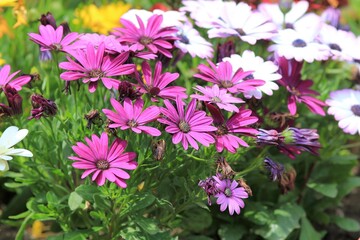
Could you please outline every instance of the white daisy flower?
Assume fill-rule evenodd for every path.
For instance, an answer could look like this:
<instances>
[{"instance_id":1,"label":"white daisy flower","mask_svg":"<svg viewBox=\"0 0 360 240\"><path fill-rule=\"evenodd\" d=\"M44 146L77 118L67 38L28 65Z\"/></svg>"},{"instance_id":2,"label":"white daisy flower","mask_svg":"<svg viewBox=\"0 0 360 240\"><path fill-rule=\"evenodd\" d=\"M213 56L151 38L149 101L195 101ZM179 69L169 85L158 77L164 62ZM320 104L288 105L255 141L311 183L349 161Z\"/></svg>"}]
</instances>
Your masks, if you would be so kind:
<instances>
[{"instance_id":1,"label":"white daisy flower","mask_svg":"<svg viewBox=\"0 0 360 240\"><path fill-rule=\"evenodd\" d=\"M330 106L328 110L328 114L334 115L335 119L340 122L338 124L340 128L342 128L344 132L354 135L354 134L359 133L360 135L360 91L351 89L344 89L336 91L330 93L330 98L326 100L326 104Z\"/></svg>"},{"instance_id":2,"label":"white daisy flower","mask_svg":"<svg viewBox=\"0 0 360 240\"><path fill-rule=\"evenodd\" d=\"M174 42L175 47L179 48L183 53L188 53L193 57L197 56L203 59L206 58L212 58L213 56L213 51L212 44L208 42L202 37L201 37L199 33L196 29L195 30L191 24L191 23L187 22L181 26L178 26L178 31L177 35L180 39Z\"/></svg>"},{"instance_id":3,"label":"white daisy flower","mask_svg":"<svg viewBox=\"0 0 360 240\"><path fill-rule=\"evenodd\" d=\"M254 52L247 50L243 52L242 56L234 54L229 57L223 59L223 61L227 61L231 63L234 72L241 68L245 71L254 71L251 78L265 81L265 85L256 88L256 90L245 92L244 96L247 98L255 97L257 99L262 99L262 93L264 93L271 96L273 94L273 90L278 90L279 88L277 84L274 81L281 79L281 74L277 73L278 69L277 65L270 61L264 61L264 59L258 56L255 56Z\"/></svg>"},{"instance_id":4,"label":"white daisy flower","mask_svg":"<svg viewBox=\"0 0 360 240\"><path fill-rule=\"evenodd\" d=\"M352 32L348 32L340 30L338 30L334 27L326 24L324 24L320 31L319 37L318 38L320 42L329 46L332 57L332 59L336 60L349 61L353 61L353 56L356 58L354 50L359 47L356 44L356 36ZM360 56L356 56L359 58Z\"/></svg>"},{"instance_id":5,"label":"white daisy flower","mask_svg":"<svg viewBox=\"0 0 360 240\"><path fill-rule=\"evenodd\" d=\"M267 17L259 12L253 12L248 4L241 2L237 4L234 2L226 2L223 7L217 10L221 14L218 18L213 20L212 27L208 32L209 38L213 38L217 37L224 38L231 36L238 36L241 40L253 45L257 40L264 39L268 39L272 37L277 28L275 24L269 21Z\"/></svg>"},{"instance_id":6,"label":"white daisy flower","mask_svg":"<svg viewBox=\"0 0 360 240\"><path fill-rule=\"evenodd\" d=\"M28 133L28 129L23 129L19 130L18 127L12 126L6 129L3 133L0 138L0 171L5 171L9 169L9 167L7 161L12 160L11 156L15 156L32 157L33 155L31 152L25 149L17 149L13 148L13 146L25 138L25 137Z\"/></svg>"},{"instance_id":7,"label":"white daisy flower","mask_svg":"<svg viewBox=\"0 0 360 240\"><path fill-rule=\"evenodd\" d=\"M284 30L280 30L277 35L271 39L276 43L268 48L268 51L273 51L279 56L288 59L294 59L297 61L303 61L312 62L315 60L319 61L328 59L330 55L330 48L326 45L318 43L315 40L316 34L317 36L318 29L309 29L306 31L296 31L292 29L286 29Z\"/></svg>"},{"instance_id":8,"label":"white daisy flower","mask_svg":"<svg viewBox=\"0 0 360 240\"><path fill-rule=\"evenodd\" d=\"M285 13L283 13L281 9L279 4L275 3L263 3L258 6L258 10L270 19L277 25L278 29L291 28L293 28L295 23L302 17L303 17L307 10L308 10L309 4L307 1L300 1L298 2L293 2L290 9Z\"/></svg>"}]
</instances>

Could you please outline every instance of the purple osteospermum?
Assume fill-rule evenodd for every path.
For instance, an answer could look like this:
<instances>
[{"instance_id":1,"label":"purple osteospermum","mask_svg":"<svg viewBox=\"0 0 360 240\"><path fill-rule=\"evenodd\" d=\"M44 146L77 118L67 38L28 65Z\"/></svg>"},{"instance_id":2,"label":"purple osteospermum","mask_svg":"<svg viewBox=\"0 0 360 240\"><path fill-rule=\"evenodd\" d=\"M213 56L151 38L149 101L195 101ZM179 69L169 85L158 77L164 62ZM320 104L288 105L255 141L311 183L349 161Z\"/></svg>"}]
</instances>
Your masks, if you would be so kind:
<instances>
[{"instance_id":1,"label":"purple osteospermum","mask_svg":"<svg viewBox=\"0 0 360 240\"><path fill-rule=\"evenodd\" d=\"M93 173L92 177L92 181L95 181L100 186L104 185L106 178L111 182L115 182L119 187L124 188L128 187L124 180L131 178L129 174L122 169L133 170L137 167L137 163L133 160L136 158L136 153L132 152L123 153L128 143L124 140L116 139L111 145L109 149L108 144L108 137L106 133L102 133L100 138L93 133L92 138L93 139L85 138L88 146L81 142L77 142L77 145L72 147L73 151L79 156L70 156L69 159L76 161L71 165L76 168L85 170L81 177L82 179Z\"/></svg>"},{"instance_id":2,"label":"purple osteospermum","mask_svg":"<svg viewBox=\"0 0 360 240\"><path fill-rule=\"evenodd\" d=\"M0 70L0 89L4 88L7 84L13 88L17 91L21 90L23 86L29 82L30 82L31 78L31 77L27 75L21 76L15 79L12 79L21 71L17 71L11 74L10 73L10 69L11 71L10 65L4 65Z\"/></svg>"},{"instance_id":3,"label":"purple osteospermum","mask_svg":"<svg viewBox=\"0 0 360 240\"><path fill-rule=\"evenodd\" d=\"M286 129L280 134L284 137L285 149L287 144L290 145L294 146L301 151L307 151L312 153L313 154L318 155L318 151L321 146L318 140L319 140L319 136L317 133L317 129L301 129L293 127L291 127Z\"/></svg>"},{"instance_id":4,"label":"purple osteospermum","mask_svg":"<svg viewBox=\"0 0 360 240\"><path fill-rule=\"evenodd\" d=\"M71 44L74 42L78 39L79 35L79 34L75 32L67 34L64 38L63 35L63 30L64 32L63 26L58 26L55 31L54 26L48 25L45 26L40 24L39 29L40 34L32 33L27 34L30 36L30 40L40 45L41 47L41 51L52 50L57 51L68 52L73 50L77 48L77 44Z\"/></svg>"},{"instance_id":5,"label":"purple osteospermum","mask_svg":"<svg viewBox=\"0 0 360 240\"><path fill-rule=\"evenodd\" d=\"M210 206L212 205L210 197L218 193L218 189L216 187L216 182L213 177L210 177L204 180L200 180L198 184L198 186L200 186L205 191L207 195L209 207Z\"/></svg>"},{"instance_id":6,"label":"purple osteospermum","mask_svg":"<svg viewBox=\"0 0 360 240\"><path fill-rule=\"evenodd\" d=\"M275 162L271 159L267 157L264 160L264 164L265 168L269 171L270 175L269 176L272 181L276 181L279 180L284 172L284 167L282 164Z\"/></svg>"},{"instance_id":7,"label":"purple osteospermum","mask_svg":"<svg viewBox=\"0 0 360 240\"><path fill-rule=\"evenodd\" d=\"M219 89L219 85L214 85L211 87L203 87L199 86L195 87L196 90L204 94L204 96L196 94L191 95L190 97L193 98L209 103L211 103L215 104L221 109L223 109L230 112L237 112L240 110L232 103L244 103L243 99L233 97L231 94L228 94L226 89Z\"/></svg>"},{"instance_id":8,"label":"purple osteospermum","mask_svg":"<svg viewBox=\"0 0 360 240\"><path fill-rule=\"evenodd\" d=\"M215 107L207 103L207 107L212 115L214 120L214 124L217 128L213 135L215 136L216 141L215 145L218 152L222 152L224 148L230 152L235 153L237 148L241 146L246 147L250 146L246 142L233 134L252 135L257 135L257 130L246 126L253 124L258 121L257 117L250 115L252 114L251 110L240 108L238 112L234 114L226 121L220 111Z\"/></svg>"},{"instance_id":9,"label":"purple osteospermum","mask_svg":"<svg viewBox=\"0 0 360 240\"><path fill-rule=\"evenodd\" d=\"M143 126L148 123L155 121L160 114L160 109L156 106L151 106L142 111L144 104L143 99L137 99L133 105L132 101L128 98L125 99L122 106L116 99L112 98L111 103L114 108L117 112L114 112L108 109L103 109L104 114L113 122L108 126L111 128L115 128L120 127L121 130L125 130L130 128L133 131L138 134L144 132L152 136L160 136L161 132L157 129L149 126Z\"/></svg>"},{"instance_id":10,"label":"purple osteospermum","mask_svg":"<svg viewBox=\"0 0 360 240\"><path fill-rule=\"evenodd\" d=\"M140 17L136 16L137 20L139 24L139 29L135 24L128 20L124 19L120 20L124 28L118 28L114 29L119 32L121 32L116 34L121 36L119 39L120 43L126 43L130 45L130 51L141 51L147 48L151 52L155 54L160 53L171 59L172 55L170 51L173 47L172 41L177 39L174 35L177 31L177 29L173 27L166 27L162 28L161 25L163 21L163 16L155 14L149 18L146 27L143 21Z\"/></svg>"},{"instance_id":11,"label":"purple osteospermum","mask_svg":"<svg viewBox=\"0 0 360 240\"><path fill-rule=\"evenodd\" d=\"M328 114L333 115L338 122L339 120L338 126L345 132L353 135L360 132L360 91L351 89L344 89L340 90L334 91L330 93L330 98L325 101L330 106L328 110Z\"/></svg>"},{"instance_id":12,"label":"purple osteospermum","mask_svg":"<svg viewBox=\"0 0 360 240\"><path fill-rule=\"evenodd\" d=\"M194 149L198 150L199 147L196 141L200 142L203 145L208 147L211 144L215 142L214 138L208 133L217 130L217 128L210 125L214 122L212 121L211 117L206 116L206 112L202 111L196 111L196 100L194 99L190 102L185 112L184 109L184 104L179 97L176 100L177 109L167 100L164 101L166 108L161 108L161 113L165 116L157 120L164 124L168 125L165 129L168 133L173 134L172 141L175 145L181 142L185 150L187 150L189 142Z\"/></svg>"},{"instance_id":13,"label":"purple osteospermum","mask_svg":"<svg viewBox=\"0 0 360 240\"><path fill-rule=\"evenodd\" d=\"M222 179L222 180L215 176L213 177L217 183L216 185L219 191L215 196L217 199L216 203L220 205L220 209L223 213L228 207L230 215L233 215L235 211L238 214L240 214L240 208L244 208L245 205L243 200L241 199L248 198L248 194L243 187L238 187L239 184L234 180L226 179Z\"/></svg>"},{"instance_id":14,"label":"purple osteospermum","mask_svg":"<svg viewBox=\"0 0 360 240\"><path fill-rule=\"evenodd\" d=\"M206 81L211 82L218 85L223 88L227 89L229 92L234 93L244 92L257 89L255 87L263 85L265 83L264 81L251 79L252 80L244 80L252 74L252 71L245 72L241 69L239 69L233 74L233 69L231 63L227 62L221 62L216 66L215 64L208 60L210 67L203 64L199 64L198 68L201 72L193 76Z\"/></svg>"},{"instance_id":15,"label":"purple osteospermum","mask_svg":"<svg viewBox=\"0 0 360 240\"><path fill-rule=\"evenodd\" d=\"M312 96L315 95L319 95L319 93L309 88L313 85L313 80L301 80L301 74L302 62L298 62L294 59L288 60L284 57L278 57L277 61L279 65L279 71L282 75L282 79L278 81L282 86L286 87L290 95L288 99L288 108L291 114L295 115L297 111L296 103L304 103L313 113L325 116L323 108L326 104Z\"/></svg>"},{"instance_id":16,"label":"purple osteospermum","mask_svg":"<svg viewBox=\"0 0 360 240\"><path fill-rule=\"evenodd\" d=\"M151 101L157 101L156 96L165 99L169 99L176 100L177 97L184 98L188 97L185 93L186 89L182 87L178 86L167 86L173 82L179 77L179 73L170 73L168 72L162 73L162 64L159 60L155 66L154 73L152 74L150 66L148 62L144 61L142 64L143 80L138 77L138 81L140 86L140 93L148 93L151 97Z\"/></svg>"},{"instance_id":17,"label":"purple osteospermum","mask_svg":"<svg viewBox=\"0 0 360 240\"><path fill-rule=\"evenodd\" d=\"M68 62L63 62L59 64L60 68L68 70L59 76L66 81L69 81L83 79L83 83L89 83L89 90L91 93L95 92L99 81L101 80L105 87L109 89L114 88L118 88L120 81L112 77L121 75L125 75L130 74L134 72L135 68L134 64L123 64L127 61L129 54L127 53L122 53L112 60L110 56L105 55L105 47L103 43L96 49L90 42L87 46L86 51L81 51L73 52L73 57L78 61L75 61L68 56Z\"/></svg>"}]
</instances>

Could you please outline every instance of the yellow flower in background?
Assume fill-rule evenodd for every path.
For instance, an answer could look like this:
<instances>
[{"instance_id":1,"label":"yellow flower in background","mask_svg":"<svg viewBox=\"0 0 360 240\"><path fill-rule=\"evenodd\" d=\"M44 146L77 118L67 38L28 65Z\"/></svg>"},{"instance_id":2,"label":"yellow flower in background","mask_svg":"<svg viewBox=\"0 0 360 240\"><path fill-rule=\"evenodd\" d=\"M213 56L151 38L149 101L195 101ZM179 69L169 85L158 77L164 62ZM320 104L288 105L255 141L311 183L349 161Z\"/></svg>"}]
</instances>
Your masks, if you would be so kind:
<instances>
[{"instance_id":1,"label":"yellow flower in background","mask_svg":"<svg viewBox=\"0 0 360 240\"><path fill-rule=\"evenodd\" d=\"M15 6L17 1L18 0L0 0L0 7L8 7Z\"/></svg>"},{"instance_id":2,"label":"yellow flower in background","mask_svg":"<svg viewBox=\"0 0 360 240\"><path fill-rule=\"evenodd\" d=\"M0 38L1 38L5 35L13 36L12 35L12 33L9 27L6 19L1 15L0 14ZM1 14L1 10L0 13Z\"/></svg>"},{"instance_id":3,"label":"yellow flower in background","mask_svg":"<svg viewBox=\"0 0 360 240\"><path fill-rule=\"evenodd\" d=\"M121 2L113 3L109 4L99 7L93 4L88 5L76 10L74 15L77 17L74 21L75 24L81 24L83 27L88 28L95 32L102 34L107 34L115 27L120 27L121 25L119 20L121 16L131 8L131 5Z\"/></svg>"},{"instance_id":4,"label":"yellow flower in background","mask_svg":"<svg viewBox=\"0 0 360 240\"><path fill-rule=\"evenodd\" d=\"M13 28L16 28L20 26L21 25L26 25L27 23L27 11L25 7L25 0L18 0L17 4L14 7L13 12L17 19L17 21L14 25Z\"/></svg>"},{"instance_id":5,"label":"yellow flower in background","mask_svg":"<svg viewBox=\"0 0 360 240\"><path fill-rule=\"evenodd\" d=\"M5 60L2 58L2 54L0 52L0 66L4 65L5 64ZM1 37L1 36L0 35L0 37Z\"/></svg>"}]
</instances>

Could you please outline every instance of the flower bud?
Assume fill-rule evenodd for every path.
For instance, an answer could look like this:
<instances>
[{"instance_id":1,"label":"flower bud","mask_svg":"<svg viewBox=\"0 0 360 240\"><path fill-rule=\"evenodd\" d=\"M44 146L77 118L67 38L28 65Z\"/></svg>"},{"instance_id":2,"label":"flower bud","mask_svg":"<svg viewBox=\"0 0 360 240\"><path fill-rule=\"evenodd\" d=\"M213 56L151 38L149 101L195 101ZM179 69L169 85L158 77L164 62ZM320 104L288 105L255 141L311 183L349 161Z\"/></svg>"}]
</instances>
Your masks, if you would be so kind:
<instances>
[{"instance_id":1,"label":"flower bud","mask_svg":"<svg viewBox=\"0 0 360 240\"><path fill-rule=\"evenodd\" d=\"M163 159L165 154L166 146L165 140L161 139L161 140L156 141L152 143L152 149L153 155L155 159L155 160L159 161Z\"/></svg>"},{"instance_id":2,"label":"flower bud","mask_svg":"<svg viewBox=\"0 0 360 240\"><path fill-rule=\"evenodd\" d=\"M30 120L34 118L36 119L40 119L41 117L45 117L54 116L57 112L57 107L54 101L47 99L40 95L34 94L31 98L33 108L31 111L31 115L28 119Z\"/></svg>"}]
</instances>

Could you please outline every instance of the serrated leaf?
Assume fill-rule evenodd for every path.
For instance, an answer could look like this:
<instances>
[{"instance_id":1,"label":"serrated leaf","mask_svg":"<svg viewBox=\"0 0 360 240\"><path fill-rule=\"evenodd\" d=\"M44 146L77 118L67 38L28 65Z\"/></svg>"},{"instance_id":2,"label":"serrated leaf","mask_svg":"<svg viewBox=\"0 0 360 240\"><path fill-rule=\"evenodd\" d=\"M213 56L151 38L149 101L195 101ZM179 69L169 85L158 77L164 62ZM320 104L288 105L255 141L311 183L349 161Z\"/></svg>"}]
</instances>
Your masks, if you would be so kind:
<instances>
[{"instance_id":1,"label":"serrated leaf","mask_svg":"<svg viewBox=\"0 0 360 240\"><path fill-rule=\"evenodd\" d=\"M306 217L302 217L301 221L301 225L300 240L310 240L308 239L315 240L321 240L326 233L327 232L322 232L320 233L315 230L312 225Z\"/></svg>"},{"instance_id":2,"label":"serrated leaf","mask_svg":"<svg viewBox=\"0 0 360 240\"><path fill-rule=\"evenodd\" d=\"M331 218L335 224L342 229L343 229L350 232L355 232L360 231L360 226L359 222L353 219L349 218L342 217L336 216L335 216Z\"/></svg>"},{"instance_id":3,"label":"serrated leaf","mask_svg":"<svg viewBox=\"0 0 360 240\"><path fill-rule=\"evenodd\" d=\"M82 196L81 196L76 192L72 192L69 197L68 202L68 204L71 210L73 211L80 207L81 203L82 205L83 200Z\"/></svg>"},{"instance_id":4,"label":"serrated leaf","mask_svg":"<svg viewBox=\"0 0 360 240\"><path fill-rule=\"evenodd\" d=\"M311 184L311 182L307 184L308 187L323 195L331 198L335 198L337 196L338 192L337 188L337 184L333 183L325 184L312 182Z\"/></svg>"}]
</instances>

